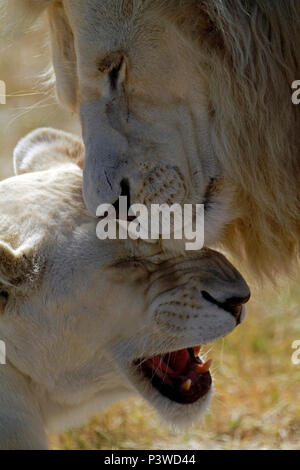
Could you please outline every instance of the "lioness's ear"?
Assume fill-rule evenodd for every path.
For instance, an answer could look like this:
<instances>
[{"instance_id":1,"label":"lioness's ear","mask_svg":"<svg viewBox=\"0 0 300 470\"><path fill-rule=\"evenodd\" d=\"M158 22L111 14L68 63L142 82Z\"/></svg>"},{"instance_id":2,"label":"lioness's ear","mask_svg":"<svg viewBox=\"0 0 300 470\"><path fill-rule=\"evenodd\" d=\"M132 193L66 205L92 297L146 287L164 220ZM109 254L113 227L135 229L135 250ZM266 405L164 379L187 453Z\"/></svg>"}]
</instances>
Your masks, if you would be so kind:
<instances>
[{"instance_id":1,"label":"lioness's ear","mask_svg":"<svg viewBox=\"0 0 300 470\"><path fill-rule=\"evenodd\" d=\"M81 139L69 133L63 131L59 131L51 128L41 128L30 133L19 142L14 151L14 166L16 175L37 171L41 171L56 167L71 161L82 169L84 157L84 147Z\"/></svg>"},{"instance_id":2,"label":"lioness's ear","mask_svg":"<svg viewBox=\"0 0 300 470\"><path fill-rule=\"evenodd\" d=\"M0 315L4 313L8 302L11 291L11 288L21 288L29 281L33 280L39 272L38 268L34 266L34 263L30 256L26 255L24 250L14 250L7 244L3 242L0 242Z\"/></svg>"},{"instance_id":3,"label":"lioness's ear","mask_svg":"<svg viewBox=\"0 0 300 470\"><path fill-rule=\"evenodd\" d=\"M50 26L53 60L56 79L56 86L58 99L65 105L74 112L76 112L78 105L77 92L78 94L77 67L77 62L74 44L74 37L67 18L62 4L56 2L48 9L48 14Z\"/></svg>"},{"instance_id":4,"label":"lioness's ear","mask_svg":"<svg viewBox=\"0 0 300 470\"><path fill-rule=\"evenodd\" d=\"M32 264L24 253L20 251L14 250L7 244L3 242L0 242L0 290L3 288L15 287L25 283L26 279L30 276L30 267Z\"/></svg>"}]
</instances>

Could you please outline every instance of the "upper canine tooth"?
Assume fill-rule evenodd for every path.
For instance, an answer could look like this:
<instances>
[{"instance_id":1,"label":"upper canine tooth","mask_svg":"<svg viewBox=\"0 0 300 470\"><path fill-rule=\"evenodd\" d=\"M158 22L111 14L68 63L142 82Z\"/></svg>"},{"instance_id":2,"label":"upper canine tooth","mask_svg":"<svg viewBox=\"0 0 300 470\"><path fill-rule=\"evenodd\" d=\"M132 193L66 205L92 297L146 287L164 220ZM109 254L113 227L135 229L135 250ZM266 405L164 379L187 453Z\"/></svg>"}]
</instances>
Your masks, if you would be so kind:
<instances>
[{"instance_id":1,"label":"upper canine tooth","mask_svg":"<svg viewBox=\"0 0 300 470\"><path fill-rule=\"evenodd\" d=\"M193 348L194 356L196 357L200 354L201 348L201 346L198 346Z\"/></svg>"},{"instance_id":2,"label":"upper canine tooth","mask_svg":"<svg viewBox=\"0 0 300 470\"><path fill-rule=\"evenodd\" d=\"M209 360L202 364L198 364L196 367L196 369L197 373L202 374L203 374L209 371L210 368L212 363L212 360Z\"/></svg>"},{"instance_id":3,"label":"upper canine tooth","mask_svg":"<svg viewBox=\"0 0 300 470\"><path fill-rule=\"evenodd\" d=\"M189 391L191 387L192 384L192 380L191 379L187 379L181 386L182 389L186 391Z\"/></svg>"}]
</instances>

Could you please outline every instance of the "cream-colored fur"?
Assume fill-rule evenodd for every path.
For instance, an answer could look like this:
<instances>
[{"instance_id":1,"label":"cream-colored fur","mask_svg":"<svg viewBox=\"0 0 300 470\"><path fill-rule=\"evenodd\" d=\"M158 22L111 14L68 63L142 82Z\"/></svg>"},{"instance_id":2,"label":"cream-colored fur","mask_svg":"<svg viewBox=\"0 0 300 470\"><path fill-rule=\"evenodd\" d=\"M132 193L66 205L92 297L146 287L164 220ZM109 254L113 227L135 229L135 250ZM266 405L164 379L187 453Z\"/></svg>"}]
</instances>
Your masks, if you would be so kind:
<instances>
[{"instance_id":1,"label":"cream-colored fur","mask_svg":"<svg viewBox=\"0 0 300 470\"><path fill-rule=\"evenodd\" d=\"M299 108L291 103L291 83L300 77L300 0L256 0L252 1L200 0L88 0L1 0L3 24L2 45L6 44L37 18L43 9L48 9L58 96L63 103L81 115L86 151L84 190L86 204L93 214L100 202L114 202L120 191L120 181L125 178L130 182L132 202L142 202L144 187L154 200L207 203L205 243L221 242L241 261L253 268L256 277L264 273L276 279L279 272L290 271L299 258L299 241L300 117ZM171 167L162 186L153 188L151 182L159 168ZM181 185L168 186L174 172L181 175ZM122 68L117 69L123 57ZM212 178L217 184L211 187Z\"/></svg>"},{"instance_id":2,"label":"cream-colored fur","mask_svg":"<svg viewBox=\"0 0 300 470\"><path fill-rule=\"evenodd\" d=\"M48 448L46 432L62 430L83 423L93 414L100 411L112 402L128 395L138 394L145 398L160 414L164 419L177 425L189 424L198 419L207 407L211 396L211 390L201 399L192 405L180 405L164 397L139 373L133 362L136 359L209 342L232 331L237 324L234 316L203 297L204 290L221 303L232 297L246 298L250 291L241 276L222 255L205 249L196 256L167 258L156 246L136 242L115 240L100 241L96 236L97 219L88 214L82 198L82 171L77 164L82 160L82 147L77 139L68 134L50 129L41 129L30 134L21 141L15 151L15 168L18 175L0 183L0 339L6 343L6 365L0 366L0 449L33 449Z\"/></svg>"}]
</instances>

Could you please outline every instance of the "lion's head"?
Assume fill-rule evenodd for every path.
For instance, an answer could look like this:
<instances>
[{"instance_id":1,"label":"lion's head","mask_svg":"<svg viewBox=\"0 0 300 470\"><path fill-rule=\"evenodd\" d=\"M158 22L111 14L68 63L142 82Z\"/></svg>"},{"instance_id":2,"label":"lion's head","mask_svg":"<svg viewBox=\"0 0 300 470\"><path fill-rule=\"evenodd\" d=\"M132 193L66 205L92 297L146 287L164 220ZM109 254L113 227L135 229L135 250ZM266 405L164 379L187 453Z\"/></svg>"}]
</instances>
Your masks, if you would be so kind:
<instances>
[{"instance_id":1,"label":"lion's head","mask_svg":"<svg viewBox=\"0 0 300 470\"><path fill-rule=\"evenodd\" d=\"M258 0L251 2L240 0L233 2L225 0L146 0L90 0L30 1L10 0L1 2L7 8L5 24L7 33L11 25L19 26L17 19L23 17L25 22L47 8L49 18L58 96L63 103L80 114L86 151L84 170L84 195L86 204L93 215L100 203L114 203L121 193L130 196L132 202L204 203L206 208L206 244L221 242L242 260L249 261L256 273L265 272L272 275L275 269L290 268L299 253L299 130L300 122L299 111L291 102L291 83L300 76L300 51L297 45L300 32L300 6L298 0Z\"/></svg>"}]
</instances>

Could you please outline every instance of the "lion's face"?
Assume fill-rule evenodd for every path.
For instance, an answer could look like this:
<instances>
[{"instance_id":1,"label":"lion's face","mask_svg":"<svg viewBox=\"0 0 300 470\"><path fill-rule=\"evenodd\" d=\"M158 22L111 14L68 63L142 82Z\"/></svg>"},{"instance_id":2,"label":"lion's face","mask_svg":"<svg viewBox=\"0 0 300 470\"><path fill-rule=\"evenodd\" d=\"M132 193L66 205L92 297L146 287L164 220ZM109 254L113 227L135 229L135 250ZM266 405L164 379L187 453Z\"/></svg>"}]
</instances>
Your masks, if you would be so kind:
<instances>
[{"instance_id":1,"label":"lion's face","mask_svg":"<svg viewBox=\"0 0 300 470\"><path fill-rule=\"evenodd\" d=\"M235 214L228 215L232 194L224 187L212 146L210 106L205 75L195 55L191 44L161 9L158 2L145 2L81 0L75 2L66 0L60 5L56 3L50 9L49 15L53 41L54 64L56 72L58 94L61 100L80 113L86 152L83 183L85 204L94 216L100 203L115 203L121 194L130 196L130 202L147 204L204 203L206 208L205 240L207 245L216 242L224 225Z\"/></svg>"},{"instance_id":2,"label":"lion's face","mask_svg":"<svg viewBox=\"0 0 300 470\"><path fill-rule=\"evenodd\" d=\"M212 382L208 364L203 364L197 347L230 333L244 318L244 303L249 299L249 289L240 275L221 254L205 249L196 256L168 258L154 247L131 241L111 240L101 241L96 238L96 220L87 213L81 195L82 176L79 168L74 162L80 158L81 148L77 139L63 133L50 130L41 130L33 133L19 144L15 153L16 169L21 175L1 183L0 295L6 300L1 305L0 327L1 339L6 341L9 361L38 386L45 388L50 401L71 405L84 404L98 394L117 397L134 391L140 394L167 419L179 424L197 419L207 406L212 389Z\"/></svg>"}]
</instances>

